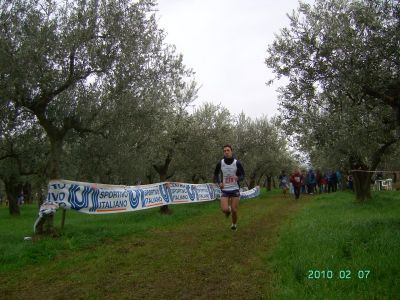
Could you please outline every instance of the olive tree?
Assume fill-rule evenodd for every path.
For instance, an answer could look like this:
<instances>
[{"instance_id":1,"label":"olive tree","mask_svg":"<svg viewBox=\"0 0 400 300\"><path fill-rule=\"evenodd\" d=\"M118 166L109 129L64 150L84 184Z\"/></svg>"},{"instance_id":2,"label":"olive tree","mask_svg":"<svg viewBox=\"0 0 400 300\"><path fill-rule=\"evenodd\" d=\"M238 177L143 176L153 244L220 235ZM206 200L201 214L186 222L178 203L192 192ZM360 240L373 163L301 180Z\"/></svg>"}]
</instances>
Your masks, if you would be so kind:
<instances>
[{"instance_id":1,"label":"olive tree","mask_svg":"<svg viewBox=\"0 0 400 300\"><path fill-rule=\"evenodd\" d=\"M288 134L293 134L302 149L306 151L319 151L332 156L337 156L339 161L346 161L347 168L354 171L356 198L361 201L370 198L370 173L361 171L374 170L384 156L399 140L400 113L400 86L399 75L400 57L398 47L400 39L399 26L399 7L396 1L386 0L361 0L355 1L339 0L317 1L312 5L301 3L297 11L290 16L290 26L281 30L272 45L268 46L267 66L273 69L278 78L283 77L288 78L288 84L280 90L281 117Z\"/></svg>"},{"instance_id":2,"label":"olive tree","mask_svg":"<svg viewBox=\"0 0 400 300\"><path fill-rule=\"evenodd\" d=\"M188 119L188 139L184 149L182 149L181 154L178 158L179 169L178 176L194 183L203 182L212 182L214 170L218 160L222 158L222 147L226 144L233 143L233 136L232 115L228 110L220 105L216 105L211 103L205 103L195 109Z\"/></svg>"},{"instance_id":3,"label":"olive tree","mask_svg":"<svg viewBox=\"0 0 400 300\"><path fill-rule=\"evenodd\" d=\"M24 188L32 182L40 182L46 166L46 161L48 153L48 143L43 129L31 119L22 112L9 104L6 107L2 106L0 112L0 179L4 184L5 190L9 205L9 213L12 215L20 215L19 205L17 201L18 196Z\"/></svg>"},{"instance_id":4,"label":"olive tree","mask_svg":"<svg viewBox=\"0 0 400 300\"><path fill-rule=\"evenodd\" d=\"M246 176L249 188L253 188L256 184L260 185L262 178L267 177L269 191L271 188L272 178L280 173L281 170L291 168L294 162L293 161L292 155L288 149L286 141L276 120L269 120L265 117L254 119L247 117L242 113L237 118L234 131L236 136L235 143L237 146L237 155L242 160L246 170Z\"/></svg>"},{"instance_id":5,"label":"olive tree","mask_svg":"<svg viewBox=\"0 0 400 300\"><path fill-rule=\"evenodd\" d=\"M154 1L106 0L77 1L17 0L13 1L0 0L0 104L10 103L33 119L43 128L50 145L47 173L48 178L58 178L63 176L62 162L64 140L73 133L84 135L90 133L98 135L107 140L110 128L117 123L123 132L122 122L124 118L139 118L152 107L165 107L171 104L168 92L172 88L178 93L185 85L184 78L189 71L184 67L180 56L175 54L173 48L164 44L164 32L158 29L153 10L155 5Z\"/></svg>"}]
</instances>

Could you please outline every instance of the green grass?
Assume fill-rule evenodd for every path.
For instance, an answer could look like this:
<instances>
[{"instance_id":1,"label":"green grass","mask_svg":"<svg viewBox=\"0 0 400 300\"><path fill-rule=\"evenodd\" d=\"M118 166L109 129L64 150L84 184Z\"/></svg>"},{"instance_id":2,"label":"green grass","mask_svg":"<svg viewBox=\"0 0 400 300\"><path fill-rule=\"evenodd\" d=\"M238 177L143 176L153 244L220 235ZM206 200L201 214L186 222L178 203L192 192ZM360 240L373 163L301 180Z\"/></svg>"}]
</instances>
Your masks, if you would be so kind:
<instances>
[{"instance_id":1,"label":"green grass","mask_svg":"<svg viewBox=\"0 0 400 300\"><path fill-rule=\"evenodd\" d=\"M386 192L376 193L371 201L362 204L354 202L353 194L346 193L325 194L317 197L302 197L297 203L290 197L283 198L278 190L266 193L264 189L260 198L243 201L239 207L239 230L233 234L229 229L230 221L221 214L218 202L194 204L172 205L173 216L160 216L158 208L129 213L102 215L88 215L68 210L64 232L57 238L46 238L30 241L23 241L24 236L32 236L32 227L37 215L38 207L31 205L22 206L20 217L10 217L6 207L0 207L0 293L3 297L12 299L29 298L33 290L36 299L50 295L54 298L68 297L85 299L130 298L134 296L140 298L197 298L201 297L243 299L398 299L400 292L400 198L399 192ZM320 271L320 279L309 279L310 270ZM368 278L358 278L358 271L369 271ZM61 211L56 213L55 224L59 228ZM349 279L340 279L340 275L350 275ZM332 271L332 279L327 278L327 271Z\"/></svg>"},{"instance_id":2,"label":"green grass","mask_svg":"<svg viewBox=\"0 0 400 300\"><path fill-rule=\"evenodd\" d=\"M375 193L372 200L362 204L354 202L354 196L349 193L339 193L322 195L309 204L283 227L277 246L267 261L272 264L279 279L276 284L275 299L398 299L400 292L400 197L398 192ZM368 277L363 279L358 277L366 277L367 273L361 271L369 271Z\"/></svg>"},{"instance_id":3,"label":"green grass","mask_svg":"<svg viewBox=\"0 0 400 300\"><path fill-rule=\"evenodd\" d=\"M67 210L64 230L58 238L44 238L39 241L24 241L24 237L33 235L33 225L36 219L38 211L37 205L27 205L21 206L21 216L10 216L7 207L0 206L0 273L18 269L26 265L41 263L48 261L61 254L62 251L72 251L94 247L106 241L110 243L126 236L134 234L139 237L145 235L151 229L179 224L185 220L217 210L218 202L210 202L185 205L174 205L170 207L174 213L173 217L165 215L160 215L158 208L149 209L131 213L99 215L89 215ZM60 228L61 218L60 209L55 215L54 221L56 228Z\"/></svg>"},{"instance_id":4,"label":"green grass","mask_svg":"<svg viewBox=\"0 0 400 300\"><path fill-rule=\"evenodd\" d=\"M30 264L35 264L51 260L63 251L84 249L96 246L106 241L111 242L129 235L145 236L149 230L169 226L178 225L188 219L218 211L219 203L215 201L202 203L170 205L170 208L173 212L173 216L160 215L159 208L148 209L135 212L116 214L94 215L84 214L71 210L67 211L64 230L58 238L45 237L39 241L24 241L24 237L33 236L33 226L38 214L38 208L36 204L20 206L20 216L9 216L8 207L0 206L0 273L17 269ZM54 224L58 230L61 222L61 209L55 215ZM261 192L261 197L266 197L267 193L264 188ZM268 192L268 196L275 195L278 191Z\"/></svg>"},{"instance_id":5,"label":"green grass","mask_svg":"<svg viewBox=\"0 0 400 300\"><path fill-rule=\"evenodd\" d=\"M21 217L4 220L3 226L17 228L12 233L17 239L13 242L4 240L16 254L13 259L4 259L5 265L0 273L0 295L7 299L41 299L50 295L51 298L110 299L165 299L198 298L202 295L211 298L260 298L263 285L273 282L269 279L269 270L264 266L263 255L272 247L276 231L289 214L303 206L295 203L288 198L284 199L263 192L261 198L246 200L240 204L240 217L238 232L230 232L230 221L220 211L217 202L199 204L173 205L174 214L170 216L160 216L158 209L154 209L133 213L91 216L67 211L67 221L64 234L56 239L46 239L23 242L22 238L32 227L34 217L28 216L31 220L25 224L29 227L15 225L28 217L23 213ZM14 261L24 257L19 264ZM32 256L26 255L34 249ZM17 247L18 243L26 247Z\"/></svg>"}]
</instances>

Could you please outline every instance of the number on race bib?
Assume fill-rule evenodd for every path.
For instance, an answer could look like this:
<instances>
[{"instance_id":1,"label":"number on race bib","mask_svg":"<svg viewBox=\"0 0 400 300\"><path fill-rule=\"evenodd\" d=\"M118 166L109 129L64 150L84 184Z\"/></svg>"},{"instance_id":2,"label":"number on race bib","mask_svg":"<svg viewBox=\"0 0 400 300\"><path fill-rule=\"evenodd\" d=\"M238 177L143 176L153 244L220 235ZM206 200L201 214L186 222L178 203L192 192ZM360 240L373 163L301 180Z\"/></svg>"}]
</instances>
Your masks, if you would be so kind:
<instances>
[{"instance_id":1,"label":"number on race bib","mask_svg":"<svg viewBox=\"0 0 400 300\"><path fill-rule=\"evenodd\" d=\"M235 177L231 176L229 176L225 178L225 183L235 183L236 182Z\"/></svg>"}]
</instances>

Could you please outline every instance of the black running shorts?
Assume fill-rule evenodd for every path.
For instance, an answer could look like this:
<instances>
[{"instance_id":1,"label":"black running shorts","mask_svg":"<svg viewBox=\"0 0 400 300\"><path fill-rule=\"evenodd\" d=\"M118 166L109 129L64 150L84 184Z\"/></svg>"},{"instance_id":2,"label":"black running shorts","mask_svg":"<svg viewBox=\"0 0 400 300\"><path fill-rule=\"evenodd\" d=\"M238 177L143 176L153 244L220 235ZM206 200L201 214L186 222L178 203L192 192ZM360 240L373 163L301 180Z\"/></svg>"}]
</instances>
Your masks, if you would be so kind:
<instances>
[{"instance_id":1,"label":"black running shorts","mask_svg":"<svg viewBox=\"0 0 400 300\"><path fill-rule=\"evenodd\" d=\"M227 191L222 190L222 194L221 197L240 197L240 192L239 190Z\"/></svg>"}]
</instances>

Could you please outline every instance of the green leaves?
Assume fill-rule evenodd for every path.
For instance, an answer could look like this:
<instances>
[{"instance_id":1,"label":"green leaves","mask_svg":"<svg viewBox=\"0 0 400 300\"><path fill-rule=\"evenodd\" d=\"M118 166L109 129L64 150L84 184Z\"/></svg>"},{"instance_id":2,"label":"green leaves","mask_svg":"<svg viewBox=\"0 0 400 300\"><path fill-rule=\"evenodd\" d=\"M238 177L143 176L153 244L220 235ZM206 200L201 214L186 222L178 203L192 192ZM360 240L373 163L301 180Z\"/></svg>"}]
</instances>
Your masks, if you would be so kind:
<instances>
[{"instance_id":1,"label":"green leaves","mask_svg":"<svg viewBox=\"0 0 400 300\"><path fill-rule=\"evenodd\" d=\"M330 0L328 1L316 1L314 5L301 4L297 12L290 17L291 22L290 27L284 29L267 51L266 65L274 70L278 78L283 75L290 81L281 91L281 104L283 125L289 135L294 133L300 148L316 159L318 152L320 156L337 156L336 166L348 160L342 158L354 154L374 169L376 153L380 153L383 145L395 139L394 129L400 125L400 119L396 121L394 112L399 109L400 87L398 79L400 56L396 53L400 39L396 14L396 1L356 1Z\"/></svg>"}]
</instances>

